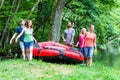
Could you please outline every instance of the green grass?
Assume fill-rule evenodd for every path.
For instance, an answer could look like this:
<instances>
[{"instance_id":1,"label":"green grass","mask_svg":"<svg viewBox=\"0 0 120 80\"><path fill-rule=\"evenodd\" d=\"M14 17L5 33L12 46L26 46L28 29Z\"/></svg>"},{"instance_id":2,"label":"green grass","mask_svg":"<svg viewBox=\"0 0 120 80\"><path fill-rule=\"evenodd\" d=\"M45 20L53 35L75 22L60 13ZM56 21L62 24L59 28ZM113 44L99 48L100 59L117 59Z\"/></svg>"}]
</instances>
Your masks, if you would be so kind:
<instances>
[{"instance_id":1,"label":"green grass","mask_svg":"<svg viewBox=\"0 0 120 80\"><path fill-rule=\"evenodd\" d=\"M109 66L102 65L102 63L94 62L92 67L91 68L84 66L83 66L79 64L74 65L66 64L59 64L53 63L43 62L40 60L32 60L31 62L22 60L23 59L12 59L10 60L6 60L0 61L0 80L120 80L120 71L113 68L107 67Z\"/></svg>"}]
</instances>

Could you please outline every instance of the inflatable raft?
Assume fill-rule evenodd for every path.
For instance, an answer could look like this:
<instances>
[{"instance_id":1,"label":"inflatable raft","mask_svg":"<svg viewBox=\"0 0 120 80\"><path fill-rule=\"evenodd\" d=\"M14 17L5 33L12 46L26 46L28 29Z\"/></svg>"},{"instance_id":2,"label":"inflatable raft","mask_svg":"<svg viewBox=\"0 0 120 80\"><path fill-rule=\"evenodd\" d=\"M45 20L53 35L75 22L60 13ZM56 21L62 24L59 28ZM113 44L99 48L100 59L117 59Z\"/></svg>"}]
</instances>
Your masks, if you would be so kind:
<instances>
[{"instance_id":1,"label":"inflatable raft","mask_svg":"<svg viewBox=\"0 0 120 80\"><path fill-rule=\"evenodd\" d=\"M72 50L74 49L70 47L56 42L51 41L53 42L39 42L38 45L33 48L33 56L35 57L39 57L44 60L50 61L54 61L54 62L58 61L73 62L73 63L76 62L74 63L78 62L82 62L84 59L84 57L82 53L76 50Z\"/></svg>"}]
</instances>

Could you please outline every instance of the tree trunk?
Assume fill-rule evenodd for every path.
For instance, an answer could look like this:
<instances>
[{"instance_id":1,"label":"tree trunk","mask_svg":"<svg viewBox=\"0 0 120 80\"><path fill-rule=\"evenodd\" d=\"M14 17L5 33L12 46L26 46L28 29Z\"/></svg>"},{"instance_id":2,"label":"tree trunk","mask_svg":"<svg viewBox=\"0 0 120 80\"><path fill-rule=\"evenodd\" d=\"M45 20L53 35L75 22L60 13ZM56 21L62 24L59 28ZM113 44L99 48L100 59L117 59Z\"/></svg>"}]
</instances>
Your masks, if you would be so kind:
<instances>
[{"instance_id":1,"label":"tree trunk","mask_svg":"<svg viewBox=\"0 0 120 80\"><path fill-rule=\"evenodd\" d=\"M4 0L2 0L0 7L0 11L4 3Z\"/></svg>"},{"instance_id":2,"label":"tree trunk","mask_svg":"<svg viewBox=\"0 0 120 80\"><path fill-rule=\"evenodd\" d=\"M39 4L40 0L39 0L34 4L33 8L32 8L30 13L25 20L28 20L32 14L38 4Z\"/></svg>"},{"instance_id":3,"label":"tree trunk","mask_svg":"<svg viewBox=\"0 0 120 80\"><path fill-rule=\"evenodd\" d=\"M12 16L10 15L9 15L7 20L6 23L5 28L3 30L2 36L0 40L0 47L4 46L1 44L5 43L2 41L4 40L6 36L5 36L7 33L8 28L9 29L8 25L9 27L9 23L10 21ZM12 1L12 6L14 6L15 0ZM11 8L10 11L11 13L13 10L13 8Z\"/></svg>"},{"instance_id":4,"label":"tree trunk","mask_svg":"<svg viewBox=\"0 0 120 80\"><path fill-rule=\"evenodd\" d=\"M21 1L22 0L18 0L18 2L16 3L18 3L16 8L15 13L17 13L19 9Z\"/></svg>"},{"instance_id":5,"label":"tree trunk","mask_svg":"<svg viewBox=\"0 0 120 80\"><path fill-rule=\"evenodd\" d=\"M38 13L37 14L35 25L36 26L34 30L35 31L34 34L37 34L39 29L40 31L41 32L39 36L40 36L40 39L39 39L40 41L45 41L46 40L46 38L43 38L47 36L45 35L45 30L47 27L49 25L50 26L49 22L50 23L50 16L51 16L51 12L52 12L52 3L53 3L53 0L48 0L49 1L39 2L39 4L38 4ZM47 24L48 24L48 25ZM47 26L46 26L47 25ZM47 34L48 34L48 33Z\"/></svg>"},{"instance_id":6,"label":"tree trunk","mask_svg":"<svg viewBox=\"0 0 120 80\"><path fill-rule=\"evenodd\" d=\"M11 14L9 15L7 20L6 23L5 28L3 30L2 36L0 40L0 47L2 47L5 51L6 45L9 41L9 35L10 31L9 24L12 19L17 11L18 11L21 0L17 0L19 1L17 3L16 0L13 0L12 2L12 6L18 5L15 7L11 7L10 11L11 13L14 12L14 14L12 16ZM14 10L14 8L15 8L15 9Z\"/></svg>"},{"instance_id":7,"label":"tree trunk","mask_svg":"<svg viewBox=\"0 0 120 80\"><path fill-rule=\"evenodd\" d=\"M62 11L65 5L69 0L55 0L54 4L53 5L51 16L50 26L51 24L50 31L49 40L52 40L56 42L59 42L60 38L60 32L62 20L63 15L62 17Z\"/></svg>"}]
</instances>

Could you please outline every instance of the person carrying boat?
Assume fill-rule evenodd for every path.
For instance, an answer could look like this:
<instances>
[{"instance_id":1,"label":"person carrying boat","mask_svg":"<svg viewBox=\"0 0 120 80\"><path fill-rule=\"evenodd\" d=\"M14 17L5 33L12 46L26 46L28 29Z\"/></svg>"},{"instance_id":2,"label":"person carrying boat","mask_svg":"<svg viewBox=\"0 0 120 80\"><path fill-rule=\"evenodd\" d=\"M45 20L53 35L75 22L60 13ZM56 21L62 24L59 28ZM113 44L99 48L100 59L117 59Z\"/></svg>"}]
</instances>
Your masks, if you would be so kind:
<instances>
[{"instance_id":1,"label":"person carrying boat","mask_svg":"<svg viewBox=\"0 0 120 80\"><path fill-rule=\"evenodd\" d=\"M85 39L86 29L84 28L82 28L80 35L79 35L77 44L74 46L78 47L79 44L79 50L83 55L85 60L83 62L84 65L86 59L85 56L84 49Z\"/></svg>"}]
</instances>

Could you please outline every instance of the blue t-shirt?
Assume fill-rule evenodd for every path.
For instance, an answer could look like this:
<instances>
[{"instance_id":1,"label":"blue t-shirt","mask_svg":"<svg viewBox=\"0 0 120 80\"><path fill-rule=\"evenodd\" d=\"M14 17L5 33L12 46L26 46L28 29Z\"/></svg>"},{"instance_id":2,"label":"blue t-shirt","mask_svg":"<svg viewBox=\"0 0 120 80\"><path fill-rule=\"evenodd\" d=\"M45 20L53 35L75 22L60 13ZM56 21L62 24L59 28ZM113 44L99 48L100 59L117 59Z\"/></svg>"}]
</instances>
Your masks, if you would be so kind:
<instances>
[{"instance_id":1,"label":"blue t-shirt","mask_svg":"<svg viewBox=\"0 0 120 80\"><path fill-rule=\"evenodd\" d=\"M22 32L23 28L20 26L16 29L16 33L20 34ZM20 41L24 42L24 33L23 33L20 38Z\"/></svg>"}]
</instances>

